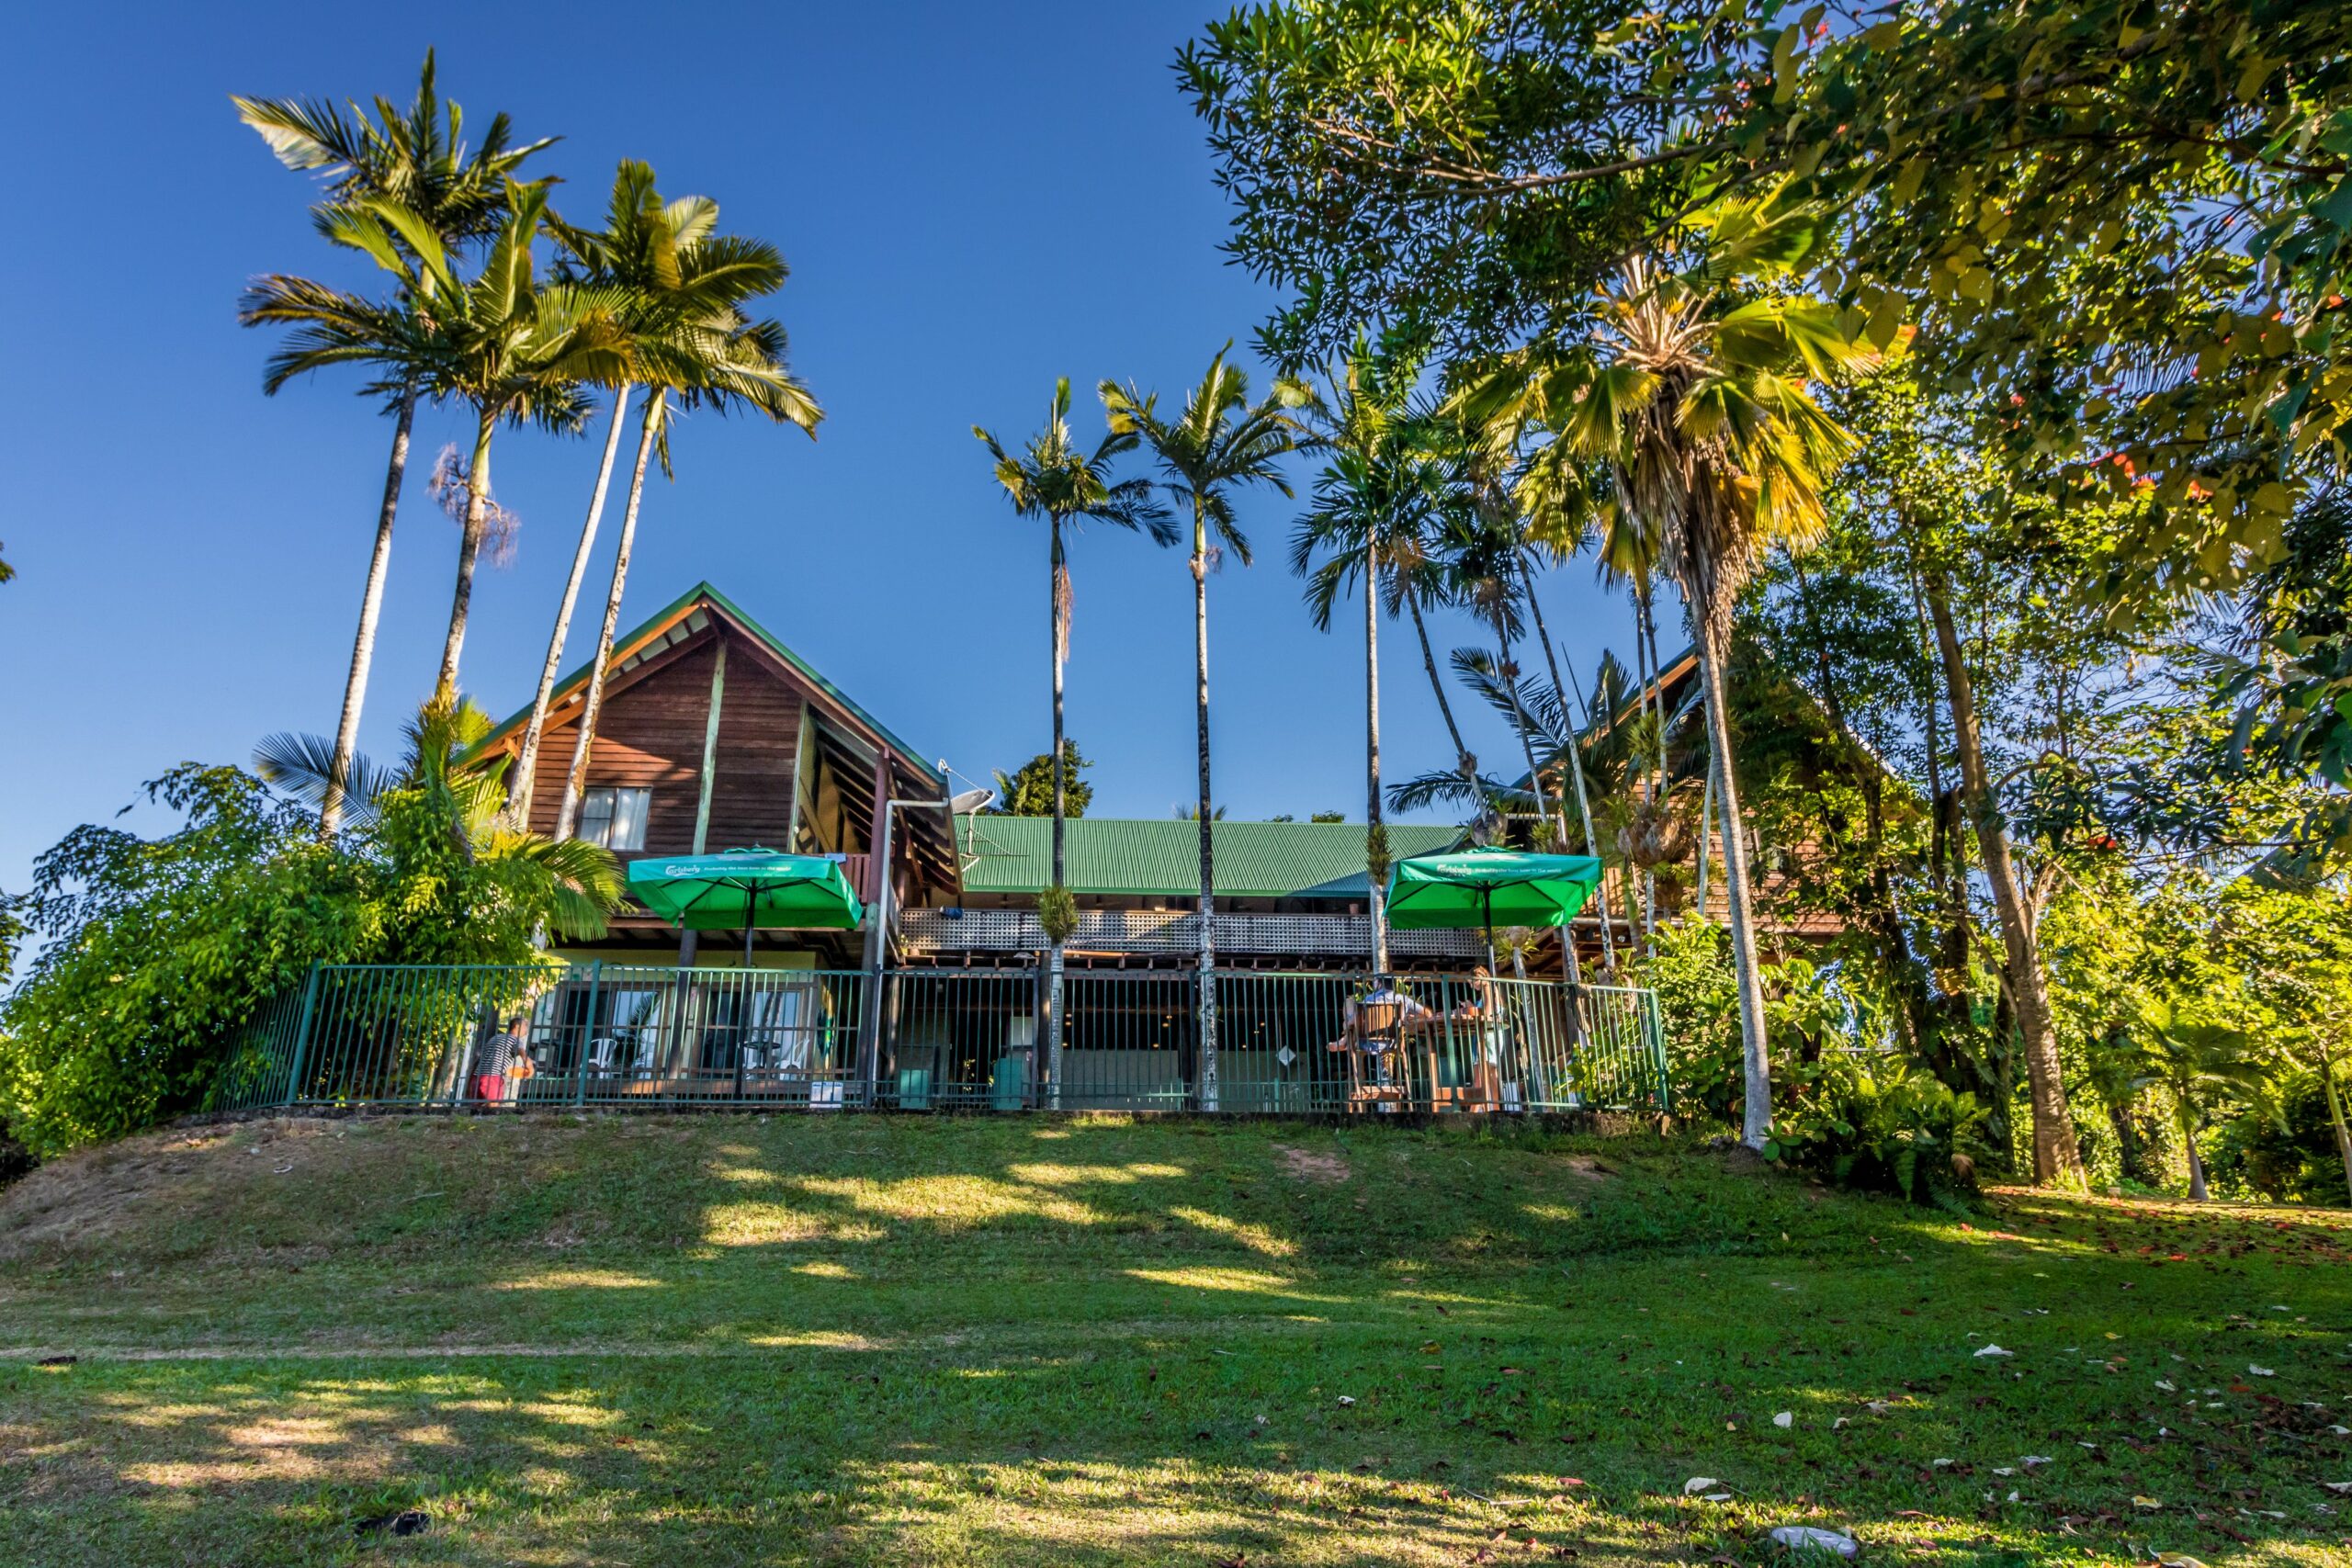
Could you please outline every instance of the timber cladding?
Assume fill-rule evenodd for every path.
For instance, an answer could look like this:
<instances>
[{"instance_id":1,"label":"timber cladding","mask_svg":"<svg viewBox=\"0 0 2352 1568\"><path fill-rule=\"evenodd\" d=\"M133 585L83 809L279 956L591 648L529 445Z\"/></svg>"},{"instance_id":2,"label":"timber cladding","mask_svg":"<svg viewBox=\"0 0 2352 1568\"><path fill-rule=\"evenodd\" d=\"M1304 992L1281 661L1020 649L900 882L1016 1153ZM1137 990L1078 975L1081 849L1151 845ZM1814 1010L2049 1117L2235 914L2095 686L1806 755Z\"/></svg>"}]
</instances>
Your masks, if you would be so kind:
<instances>
[{"instance_id":1,"label":"timber cladding","mask_svg":"<svg viewBox=\"0 0 2352 1568\"><path fill-rule=\"evenodd\" d=\"M692 853L718 644L708 637L650 666L635 680L613 686L603 705L584 784L650 790L644 855ZM707 851L761 845L784 850L788 844L802 696L759 654L729 633L730 644L720 700L720 720ZM576 705L573 722L549 728L535 784L530 822L535 830L553 833L567 764L577 737Z\"/></svg>"}]
</instances>

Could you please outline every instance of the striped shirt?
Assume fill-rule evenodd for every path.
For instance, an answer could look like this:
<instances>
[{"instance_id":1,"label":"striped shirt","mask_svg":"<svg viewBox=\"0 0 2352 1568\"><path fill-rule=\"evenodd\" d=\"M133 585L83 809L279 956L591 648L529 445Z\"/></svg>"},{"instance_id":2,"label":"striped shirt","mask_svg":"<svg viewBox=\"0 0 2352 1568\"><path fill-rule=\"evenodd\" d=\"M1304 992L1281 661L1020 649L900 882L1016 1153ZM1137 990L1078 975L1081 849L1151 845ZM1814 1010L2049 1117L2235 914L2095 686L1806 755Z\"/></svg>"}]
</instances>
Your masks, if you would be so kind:
<instances>
[{"instance_id":1,"label":"striped shirt","mask_svg":"<svg viewBox=\"0 0 2352 1568\"><path fill-rule=\"evenodd\" d=\"M526 1045L521 1037L513 1032L502 1032L485 1043L478 1056L476 1070L479 1075L502 1077L507 1075L517 1058L526 1053Z\"/></svg>"}]
</instances>

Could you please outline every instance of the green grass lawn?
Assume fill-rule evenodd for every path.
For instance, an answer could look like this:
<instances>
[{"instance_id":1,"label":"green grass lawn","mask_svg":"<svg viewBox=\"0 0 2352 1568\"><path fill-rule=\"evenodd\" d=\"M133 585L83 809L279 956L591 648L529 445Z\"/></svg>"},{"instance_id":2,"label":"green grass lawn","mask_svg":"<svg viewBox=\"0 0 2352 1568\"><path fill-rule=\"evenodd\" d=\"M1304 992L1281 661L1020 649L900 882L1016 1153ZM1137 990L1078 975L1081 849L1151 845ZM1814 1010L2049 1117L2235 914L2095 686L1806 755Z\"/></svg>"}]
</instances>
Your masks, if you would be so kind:
<instances>
[{"instance_id":1,"label":"green grass lawn","mask_svg":"<svg viewBox=\"0 0 2352 1568\"><path fill-rule=\"evenodd\" d=\"M653 1117L278 1122L153 1135L46 1168L0 1197L0 1553L6 1563L1114 1563L1244 1564L1762 1562L1773 1525L1849 1529L1872 1562L2352 1562L2352 1215L2000 1195L1966 1218L1840 1194L1684 1144L1462 1125L1426 1129L1102 1120ZM430 1516L423 1534L357 1533L359 1522L412 1507Z\"/></svg>"}]
</instances>

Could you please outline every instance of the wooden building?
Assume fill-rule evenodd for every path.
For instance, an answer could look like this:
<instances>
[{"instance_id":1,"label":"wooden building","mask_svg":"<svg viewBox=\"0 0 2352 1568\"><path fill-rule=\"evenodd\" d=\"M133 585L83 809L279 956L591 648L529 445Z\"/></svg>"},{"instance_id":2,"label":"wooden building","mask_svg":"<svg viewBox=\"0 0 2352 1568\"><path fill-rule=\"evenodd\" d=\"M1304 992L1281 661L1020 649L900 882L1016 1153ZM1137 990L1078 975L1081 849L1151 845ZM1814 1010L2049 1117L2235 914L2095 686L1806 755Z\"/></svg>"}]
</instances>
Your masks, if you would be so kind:
<instances>
[{"instance_id":1,"label":"wooden building","mask_svg":"<svg viewBox=\"0 0 2352 1568\"><path fill-rule=\"evenodd\" d=\"M616 641L575 830L627 860L758 848L842 856L848 878L869 910L875 906L885 803L896 801L890 836L893 919L886 947L878 932L773 931L755 934L754 965L869 970L884 956L899 964L1007 968L1034 964L1046 947L1034 906L1051 878L1047 819L998 816L950 818L946 775L709 583L701 583ZM1215 823L1220 960L1232 967L1357 972L1368 963L1370 938L1362 824ZM1067 958L1077 967L1186 969L1197 950L1198 829L1192 821L1085 818L1069 822L1069 879L1081 916ZM741 942L707 933L699 942L639 908L616 917L606 938L566 952L616 963L728 967L741 964ZM535 775L530 825L552 834L582 710L588 671L581 668L557 685ZM1485 952L1476 931L1392 932L1393 967L1437 971L1461 968ZM1400 855L1448 849L1460 838L1450 825L1391 824L1392 852ZM501 723L482 747L512 753L528 720L527 709Z\"/></svg>"},{"instance_id":2,"label":"wooden building","mask_svg":"<svg viewBox=\"0 0 2352 1568\"><path fill-rule=\"evenodd\" d=\"M701 583L616 641L575 830L622 858L711 853L741 847L840 855L862 901L875 902L883 803L899 800L891 831L895 899L908 907L953 900L959 887L957 854L944 807L948 793L943 773L709 583ZM589 670L572 671L556 688L536 771L529 821L536 830L553 833L583 706ZM606 939L576 955L661 963L673 952L703 967L741 964L740 942L695 942L642 910L617 917ZM754 963L855 967L866 960L859 933L766 931L756 935ZM501 724L483 743L484 750L514 750L528 720L527 709Z\"/></svg>"}]
</instances>

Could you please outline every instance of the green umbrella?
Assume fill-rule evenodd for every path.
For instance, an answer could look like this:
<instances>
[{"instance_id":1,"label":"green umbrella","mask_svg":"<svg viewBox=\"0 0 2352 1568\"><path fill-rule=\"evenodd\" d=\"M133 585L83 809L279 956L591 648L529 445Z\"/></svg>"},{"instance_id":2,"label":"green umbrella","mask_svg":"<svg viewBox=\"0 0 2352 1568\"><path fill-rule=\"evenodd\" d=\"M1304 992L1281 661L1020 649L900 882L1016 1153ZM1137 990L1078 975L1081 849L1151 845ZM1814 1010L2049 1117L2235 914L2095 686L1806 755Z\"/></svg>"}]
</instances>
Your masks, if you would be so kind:
<instances>
[{"instance_id":1,"label":"green umbrella","mask_svg":"<svg viewBox=\"0 0 2352 1568\"><path fill-rule=\"evenodd\" d=\"M640 859L628 863L629 891L650 910L692 930L744 929L746 963L749 966L754 928L854 929L864 912L837 857L789 854L752 848L713 855Z\"/></svg>"},{"instance_id":2,"label":"green umbrella","mask_svg":"<svg viewBox=\"0 0 2352 1568\"><path fill-rule=\"evenodd\" d=\"M1565 926L1584 906L1599 885L1602 863L1594 856L1544 854L1494 849L1476 850L1408 857L1394 863L1387 891L1389 922L1398 930L1485 928L1492 962L1493 929L1497 923L1533 927Z\"/></svg>"}]
</instances>

